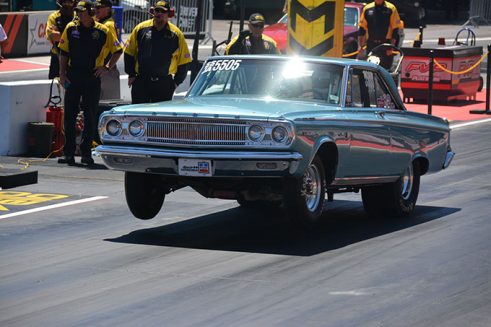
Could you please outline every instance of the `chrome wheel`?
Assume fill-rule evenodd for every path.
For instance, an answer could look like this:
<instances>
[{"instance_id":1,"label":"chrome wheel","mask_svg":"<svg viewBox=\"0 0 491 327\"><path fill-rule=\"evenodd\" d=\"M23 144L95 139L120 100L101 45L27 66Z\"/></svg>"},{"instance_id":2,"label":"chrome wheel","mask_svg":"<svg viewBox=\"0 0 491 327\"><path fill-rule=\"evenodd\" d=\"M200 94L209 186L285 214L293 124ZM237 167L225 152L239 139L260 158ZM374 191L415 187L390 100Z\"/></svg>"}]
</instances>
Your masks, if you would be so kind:
<instances>
[{"instance_id":1,"label":"chrome wheel","mask_svg":"<svg viewBox=\"0 0 491 327\"><path fill-rule=\"evenodd\" d=\"M322 188L322 178L318 169L315 165L311 164L307 169L303 177L302 190L302 196L304 196L306 204L308 210L312 212L316 210L321 200Z\"/></svg>"},{"instance_id":2,"label":"chrome wheel","mask_svg":"<svg viewBox=\"0 0 491 327\"><path fill-rule=\"evenodd\" d=\"M313 224L322 216L324 205L324 199L326 191L324 168L322 160L316 155L305 171L302 177L288 180L286 182L283 202L286 214L292 222L303 226L307 226Z\"/></svg>"},{"instance_id":3,"label":"chrome wheel","mask_svg":"<svg viewBox=\"0 0 491 327\"><path fill-rule=\"evenodd\" d=\"M408 200L411 195L413 187L414 179L413 165L411 163L405 170L403 174L401 182L402 188L402 197L404 200Z\"/></svg>"},{"instance_id":4,"label":"chrome wheel","mask_svg":"<svg viewBox=\"0 0 491 327\"><path fill-rule=\"evenodd\" d=\"M420 164L418 161L414 161L406 168L398 181L391 183L374 186L370 186L362 188L362 199L365 210L372 216L382 216L403 217L408 216L413 212L418 198L421 172Z\"/></svg>"}]
</instances>

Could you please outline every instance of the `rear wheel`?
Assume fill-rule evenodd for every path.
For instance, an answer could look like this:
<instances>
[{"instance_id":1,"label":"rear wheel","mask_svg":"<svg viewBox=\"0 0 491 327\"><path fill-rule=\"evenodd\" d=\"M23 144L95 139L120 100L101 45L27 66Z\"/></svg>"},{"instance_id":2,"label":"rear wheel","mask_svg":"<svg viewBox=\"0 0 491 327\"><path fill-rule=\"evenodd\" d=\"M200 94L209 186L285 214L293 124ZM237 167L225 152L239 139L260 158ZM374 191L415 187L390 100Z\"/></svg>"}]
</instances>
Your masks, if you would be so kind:
<instances>
[{"instance_id":1,"label":"rear wheel","mask_svg":"<svg viewBox=\"0 0 491 327\"><path fill-rule=\"evenodd\" d=\"M125 172L125 192L127 204L132 214L139 219L145 220L154 218L160 210L163 204L165 197L165 189L160 178L153 174L130 172Z\"/></svg>"},{"instance_id":2,"label":"rear wheel","mask_svg":"<svg viewBox=\"0 0 491 327\"><path fill-rule=\"evenodd\" d=\"M325 195L326 191L325 178L325 173L323 164L319 157L315 156L313 160L307 168L302 178L291 180L287 182L284 200L284 205L287 215L292 222L304 225L309 225L315 223L322 216Z\"/></svg>"},{"instance_id":3,"label":"rear wheel","mask_svg":"<svg viewBox=\"0 0 491 327\"><path fill-rule=\"evenodd\" d=\"M362 198L364 207L367 213L372 216L388 216L403 217L408 216L413 212L418 198L420 182L420 164L416 161L407 167L399 180L395 182L378 186L367 187L362 189Z\"/></svg>"}]
</instances>

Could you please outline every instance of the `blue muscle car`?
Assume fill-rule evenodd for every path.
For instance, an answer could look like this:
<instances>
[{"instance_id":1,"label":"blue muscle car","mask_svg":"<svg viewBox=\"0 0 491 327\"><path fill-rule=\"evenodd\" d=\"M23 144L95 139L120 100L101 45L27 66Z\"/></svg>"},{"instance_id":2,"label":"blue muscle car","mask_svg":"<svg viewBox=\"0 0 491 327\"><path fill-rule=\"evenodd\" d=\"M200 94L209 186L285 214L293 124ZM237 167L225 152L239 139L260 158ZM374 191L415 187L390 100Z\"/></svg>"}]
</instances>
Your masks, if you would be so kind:
<instances>
[{"instance_id":1,"label":"blue muscle car","mask_svg":"<svg viewBox=\"0 0 491 327\"><path fill-rule=\"evenodd\" d=\"M188 185L205 197L237 200L242 207L267 203L280 206L292 220L304 223L313 223L321 216L326 195L331 199L334 193L361 190L364 208L370 215L407 216L413 211L419 192L420 176L441 170L449 165L454 155L450 147L450 131L448 122L439 118L407 111L389 74L378 66L362 61L307 57L265 56L229 56L208 58L184 100L117 107L103 114L98 125L102 144L95 150L109 168L125 171L125 187L127 203L134 216L141 219L151 219L160 211L166 194Z\"/></svg>"}]
</instances>

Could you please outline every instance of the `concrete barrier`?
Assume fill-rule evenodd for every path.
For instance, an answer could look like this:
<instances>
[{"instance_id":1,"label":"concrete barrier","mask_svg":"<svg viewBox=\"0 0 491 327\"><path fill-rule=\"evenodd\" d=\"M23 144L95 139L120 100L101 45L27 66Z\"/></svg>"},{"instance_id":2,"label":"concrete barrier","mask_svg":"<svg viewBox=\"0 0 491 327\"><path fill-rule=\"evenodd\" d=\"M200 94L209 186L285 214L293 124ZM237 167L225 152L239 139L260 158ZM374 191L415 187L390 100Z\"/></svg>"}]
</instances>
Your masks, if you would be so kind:
<instances>
[{"instance_id":1,"label":"concrete barrier","mask_svg":"<svg viewBox=\"0 0 491 327\"><path fill-rule=\"evenodd\" d=\"M51 80L36 80L32 81L26 81L6 82L0 83L0 111L1 115L0 124L0 155L9 155L13 156L20 155L27 153L27 125L31 122L42 122L46 120L46 110L44 107L49 97ZM127 84L128 76L123 74L120 78L120 90L121 98L126 101L131 101L131 91ZM175 98L182 98L189 87L190 73L184 81L177 89ZM58 92L52 91L56 94Z\"/></svg>"},{"instance_id":2,"label":"concrete barrier","mask_svg":"<svg viewBox=\"0 0 491 327\"><path fill-rule=\"evenodd\" d=\"M27 124L30 122L37 122L46 121L44 105L46 104L49 94L50 80L38 80L36 81L28 81L6 82L0 84L0 110L2 117L0 120L0 155L19 155L27 152Z\"/></svg>"}]
</instances>

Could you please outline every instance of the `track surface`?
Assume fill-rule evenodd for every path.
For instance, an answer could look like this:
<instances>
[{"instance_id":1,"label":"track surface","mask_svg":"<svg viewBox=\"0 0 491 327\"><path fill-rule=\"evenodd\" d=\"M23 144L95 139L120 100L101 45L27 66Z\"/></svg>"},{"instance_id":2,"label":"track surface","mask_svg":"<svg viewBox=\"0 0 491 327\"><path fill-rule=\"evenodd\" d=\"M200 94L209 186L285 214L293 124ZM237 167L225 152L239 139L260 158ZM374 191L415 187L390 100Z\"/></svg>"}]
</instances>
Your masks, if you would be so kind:
<instances>
[{"instance_id":1,"label":"track surface","mask_svg":"<svg viewBox=\"0 0 491 327\"><path fill-rule=\"evenodd\" d=\"M203 198L189 188L169 195L158 218L148 221L139 221L133 218L125 205L121 173L102 169L94 170L58 165L54 160L33 165L39 172L39 184L17 188L11 196L24 197L38 193L63 194L70 197L25 206L4 200L0 218L0 326L337 326L491 326L491 310L491 122L454 130L452 136L453 147L457 155L449 169L438 174L423 177L419 205L412 219L369 219L363 210L359 195L351 194L335 197L335 202L326 204L325 218L314 230L303 232L287 227L275 213L242 210L233 202ZM37 212L22 214L23 210L96 197L108 197ZM3 166L14 165L15 158L1 157Z\"/></svg>"}]
</instances>

